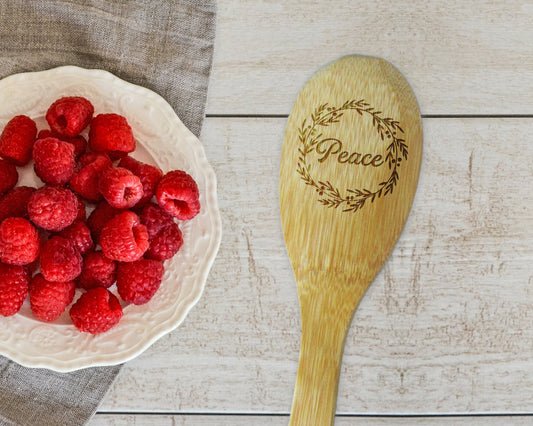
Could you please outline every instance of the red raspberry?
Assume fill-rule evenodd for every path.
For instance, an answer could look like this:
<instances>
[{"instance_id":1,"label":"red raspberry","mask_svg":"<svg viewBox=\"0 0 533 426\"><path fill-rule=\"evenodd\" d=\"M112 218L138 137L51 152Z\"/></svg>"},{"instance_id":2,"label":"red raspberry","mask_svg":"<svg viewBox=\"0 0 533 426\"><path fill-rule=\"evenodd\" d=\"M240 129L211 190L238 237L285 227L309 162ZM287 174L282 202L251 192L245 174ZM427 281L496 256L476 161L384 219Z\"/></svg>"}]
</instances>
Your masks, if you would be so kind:
<instances>
[{"instance_id":1,"label":"red raspberry","mask_svg":"<svg viewBox=\"0 0 533 426\"><path fill-rule=\"evenodd\" d=\"M85 153L87 149L87 142L85 138L81 135L73 137L68 137L62 136L48 129L43 129L38 132L37 137L39 139L44 139L49 137L53 137L69 143L74 146L74 154L76 158Z\"/></svg>"},{"instance_id":2,"label":"red raspberry","mask_svg":"<svg viewBox=\"0 0 533 426\"><path fill-rule=\"evenodd\" d=\"M84 222L86 221L86 210L85 203L77 197L76 196L77 202L77 208L78 214L77 212L76 220L80 220Z\"/></svg>"},{"instance_id":3,"label":"red raspberry","mask_svg":"<svg viewBox=\"0 0 533 426\"><path fill-rule=\"evenodd\" d=\"M0 222L9 217L28 217L28 212L27 208L29 200L36 190L37 189L25 186L19 186L21 187L16 187L7 192L0 200Z\"/></svg>"},{"instance_id":4,"label":"red raspberry","mask_svg":"<svg viewBox=\"0 0 533 426\"><path fill-rule=\"evenodd\" d=\"M54 137L59 139L58 135L49 129L43 129L37 132L37 139L44 139L50 137Z\"/></svg>"},{"instance_id":5,"label":"red raspberry","mask_svg":"<svg viewBox=\"0 0 533 426\"><path fill-rule=\"evenodd\" d=\"M141 224L137 215L131 211L126 211L115 216L106 224L101 233L100 238L100 244L103 252L109 259L125 262L130 262L140 259L149 247L148 234L145 226Z\"/></svg>"},{"instance_id":6,"label":"red raspberry","mask_svg":"<svg viewBox=\"0 0 533 426\"><path fill-rule=\"evenodd\" d=\"M13 265L25 265L31 263L36 260L39 254L40 242L40 237L35 227L26 219L18 217L12 217L4 220L0 225L0 260L5 263Z\"/></svg>"},{"instance_id":7,"label":"red raspberry","mask_svg":"<svg viewBox=\"0 0 533 426\"><path fill-rule=\"evenodd\" d=\"M129 156L125 156L119 163L119 167L123 167L129 170L134 174L139 177L143 187L143 196L136 206L142 206L152 199L155 193L156 188L163 175L162 171L156 167L139 161Z\"/></svg>"},{"instance_id":8,"label":"red raspberry","mask_svg":"<svg viewBox=\"0 0 533 426\"><path fill-rule=\"evenodd\" d=\"M40 260L38 257L35 261L29 264L25 265L23 265L30 275L30 277L36 272L39 270L40 266ZM45 240L43 239L41 239L41 246L44 244Z\"/></svg>"},{"instance_id":9,"label":"red raspberry","mask_svg":"<svg viewBox=\"0 0 533 426\"><path fill-rule=\"evenodd\" d=\"M83 261L81 255L71 242L65 238L56 236L51 238L45 243L41 250L41 272L48 281L58 281L60 282L71 281L80 274Z\"/></svg>"},{"instance_id":10,"label":"red raspberry","mask_svg":"<svg viewBox=\"0 0 533 426\"><path fill-rule=\"evenodd\" d=\"M122 308L117 298L105 288L101 287L90 289L79 298L70 309L70 316L75 327L81 331L96 334L106 332L118 323L123 314Z\"/></svg>"},{"instance_id":11,"label":"red raspberry","mask_svg":"<svg viewBox=\"0 0 533 426\"><path fill-rule=\"evenodd\" d=\"M35 122L30 118L23 115L19 115L10 120L5 127L0 137L0 155L4 158L12 160L16 165L21 166L27 164L31 158L33 144L35 140L37 132L37 128Z\"/></svg>"},{"instance_id":12,"label":"red raspberry","mask_svg":"<svg viewBox=\"0 0 533 426\"><path fill-rule=\"evenodd\" d=\"M113 217L122 212L122 210L113 208L106 202L102 200L96 207L89 216L87 220L87 224L91 232L94 242L98 243L100 239L100 235L104 227Z\"/></svg>"},{"instance_id":13,"label":"red raspberry","mask_svg":"<svg viewBox=\"0 0 533 426\"><path fill-rule=\"evenodd\" d=\"M143 196L143 188L140 179L127 169L119 167L115 168L110 167L103 171L99 180L98 187L105 200L113 207L121 209L126 209L134 206Z\"/></svg>"},{"instance_id":14,"label":"red raspberry","mask_svg":"<svg viewBox=\"0 0 533 426\"><path fill-rule=\"evenodd\" d=\"M120 160L121 159L128 155L128 153L120 151L108 151L107 153L112 161Z\"/></svg>"},{"instance_id":15,"label":"red raspberry","mask_svg":"<svg viewBox=\"0 0 533 426\"><path fill-rule=\"evenodd\" d=\"M178 226L174 221L172 217L158 206L152 203L148 203L142 210L140 214L140 220L147 228L150 241L150 247L144 257L161 261L169 259L177 253L183 244L182 234Z\"/></svg>"},{"instance_id":16,"label":"red raspberry","mask_svg":"<svg viewBox=\"0 0 533 426\"><path fill-rule=\"evenodd\" d=\"M44 229L52 231L60 231L73 223L78 213L78 202L76 196L69 190L65 188L49 186L47 185L36 191L30 198L28 205L28 214L33 223Z\"/></svg>"},{"instance_id":17,"label":"red raspberry","mask_svg":"<svg viewBox=\"0 0 533 426\"><path fill-rule=\"evenodd\" d=\"M79 253L83 255L88 251L93 249L94 245L89 228L84 222L80 220L76 220L69 226L61 231L59 235L71 241L79 252Z\"/></svg>"},{"instance_id":18,"label":"red raspberry","mask_svg":"<svg viewBox=\"0 0 533 426\"><path fill-rule=\"evenodd\" d=\"M86 289L97 287L99 286L107 288L114 284L116 280L116 271L117 267L116 262L108 258L100 251L87 253L84 257L83 269L77 281L79 287Z\"/></svg>"},{"instance_id":19,"label":"red raspberry","mask_svg":"<svg viewBox=\"0 0 533 426\"><path fill-rule=\"evenodd\" d=\"M153 237L150 241L150 246L145 255L146 258L162 261L172 258L179 250L183 244L183 239L182 234L177 224L172 223L172 225L162 230Z\"/></svg>"},{"instance_id":20,"label":"red raspberry","mask_svg":"<svg viewBox=\"0 0 533 426\"><path fill-rule=\"evenodd\" d=\"M145 304L152 298L159 288L163 277L164 269L162 263L155 260L145 259L141 259L134 262L128 263L120 263L118 267L117 276L117 289L121 298L125 301L138 305Z\"/></svg>"},{"instance_id":21,"label":"red raspberry","mask_svg":"<svg viewBox=\"0 0 533 426\"><path fill-rule=\"evenodd\" d=\"M76 158L77 158L83 154L87 151L88 143L86 139L81 135L76 136L71 138L63 137L60 139L73 145L74 147L74 154Z\"/></svg>"},{"instance_id":22,"label":"red raspberry","mask_svg":"<svg viewBox=\"0 0 533 426\"><path fill-rule=\"evenodd\" d=\"M15 165L9 161L4 159L0 159L0 196L6 193L13 188L16 184L18 180L18 174L17 169Z\"/></svg>"},{"instance_id":23,"label":"red raspberry","mask_svg":"<svg viewBox=\"0 0 533 426\"><path fill-rule=\"evenodd\" d=\"M128 153L135 150L135 142L132 131L125 117L117 114L99 114L93 119L89 135L89 145L92 150L98 152L112 152L119 151L119 153Z\"/></svg>"},{"instance_id":24,"label":"red raspberry","mask_svg":"<svg viewBox=\"0 0 533 426\"><path fill-rule=\"evenodd\" d=\"M90 101L82 97L64 97L55 101L49 108L46 114L46 119L52 131L62 136L71 137L77 136L82 130L90 124L94 112L94 108Z\"/></svg>"},{"instance_id":25,"label":"red raspberry","mask_svg":"<svg viewBox=\"0 0 533 426\"><path fill-rule=\"evenodd\" d=\"M200 210L199 195L199 191L196 183L191 176L183 171L177 170L168 173L162 178L157 187L156 192L156 197L159 205L167 212L180 220L186 220L191 219L197 215Z\"/></svg>"},{"instance_id":26,"label":"red raspberry","mask_svg":"<svg viewBox=\"0 0 533 426\"><path fill-rule=\"evenodd\" d=\"M78 159L78 162L79 168L83 168L88 165L93 163L97 160L101 160L103 158L105 162L107 164L112 163L107 154L105 153L87 152ZM100 171L102 171L106 168L101 167ZM108 161L110 162L106 161L105 160L110 160Z\"/></svg>"},{"instance_id":27,"label":"red raspberry","mask_svg":"<svg viewBox=\"0 0 533 426\"><path fill-rule=\"evenodd\" d=\"M37 140L33 147L33 156L35 173L46 183L54 185L61 185L67 183L71 178L74 172L75 166L74 146L71 144L52 137Z\"/></svg>"},{"instance_id":28,"label":"red raspberry","mask_svg":"<svg viewBox=\"0 0 533 426\"><path fill-rule=\"evenodd\" d=\"M163 229L168 227L174 223L172 216L162 209L157 205L153 203L150 203L144 206L139 216L141 223L145 225L150 239L151 239Z\"/></svg>"},{"instance_id":29,"label":"red raspberry","mask_svg":"<svg viewBox=\"0 0 533 426\"><path fill-rule=\"evenodd\" d=\"M86 153L80 157L79 162L80 170L74 173L70 181L70 186L72 190L87 200L95 202L101 200L102 196L99 191L98 186L98 181L102 172L113 165L108 156L104 154L90 153Z\"/></svg>"},{"instance_id":30,"label":"red raspberry","mask_svg":"<svg viewBox=\"0 0 533 426\"><path fill-rule=\"evenodd\" d=\"M45 279L41 274L37 274L31 281L29 286L30 304L33 314L38 318L44 321L50 322L59 318L66 308L73 300L75 292L75 284L73 281L63 282L51 282Z\"/></svg>"},{"instance_id":31,"label":"red raspberry","mask_svg":"<svg viewBox=\"0 0 533 426\"><path fill-rule=\"evenodd\" d=\"M7 265L0 262L0 315L5 316L10 316L15 314L19 311L27 296L28 292L28 287L30 280L29 272L23 266Z\"/></svg>"}]
</instances>

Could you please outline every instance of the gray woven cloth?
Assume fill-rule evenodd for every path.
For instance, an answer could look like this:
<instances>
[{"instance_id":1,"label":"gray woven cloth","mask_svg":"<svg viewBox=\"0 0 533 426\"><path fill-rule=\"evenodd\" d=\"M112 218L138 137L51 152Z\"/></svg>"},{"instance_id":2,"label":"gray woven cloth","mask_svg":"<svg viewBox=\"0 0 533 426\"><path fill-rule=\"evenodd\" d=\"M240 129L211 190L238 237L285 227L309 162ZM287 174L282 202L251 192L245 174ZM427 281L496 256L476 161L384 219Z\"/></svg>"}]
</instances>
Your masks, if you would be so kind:
<instances>
[{"instance_id":1,"label":"gray woven cloth","mask_svg":"<svg viewBox=\"0 0 533 426\"><path fill-rule=\"evenodd\" d=\"M214 44L216 0L23 0L1 0L0 5L0 78L19 72L43 70L66 64L107 70L128 81L151 89L163 96L173 107L186 126L199 136L203 119ZM119 371L121 366L85 369L76 372L63 374L44 369L27 369L0 356L0 425L84 425L94 413Z\"/></svg>"}]
</instances>

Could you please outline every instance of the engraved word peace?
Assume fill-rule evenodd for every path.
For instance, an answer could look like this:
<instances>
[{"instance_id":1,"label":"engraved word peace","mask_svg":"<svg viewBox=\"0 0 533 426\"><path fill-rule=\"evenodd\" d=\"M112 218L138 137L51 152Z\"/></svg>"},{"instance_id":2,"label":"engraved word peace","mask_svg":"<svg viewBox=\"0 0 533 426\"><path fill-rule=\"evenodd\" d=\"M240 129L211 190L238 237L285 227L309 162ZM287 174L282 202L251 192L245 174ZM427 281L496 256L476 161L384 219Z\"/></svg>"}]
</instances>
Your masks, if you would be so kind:
<instances>
[{"instance_id":1,"label":"engraved word peace","mask_svg":"<svg viewBox=\"0 0 533 426\"><path fill-rule=\"evenodd\" d=\"M370 166L377 167L381 166L384 162L382 155L378 154L371 154L367 153L365 154L354 152L342 151L343 143L339 140L335 138L326 138L318 142L315 149L316 153L323 156L317 160L321 163L328 159L331 156L337 156L336 158L338 163L345 163L366 166Z\"/></svg>"},{"instance_id":2,"label":"engraved word peace","mask_svg":"<svg viewBox=\"0 0 533 426\"><path fill-rule=\"evenodd\" d=\"M325 103L317 107L311 115L310 120L304 119L298 131L299 144L298 149L298 159L296 171L305 184L313 188L319 194L318 202L329 208L336 208L343 206L343 212L355 212L362 208L367 200L373 203L378 198L392 193L399 180L398 168L402 160L407 161L408 153L408 147L405 140L399 135L404 133L399 122L391 118L385 118L365 101L361 100L349 100L339 107L329 106ZM359 188L348 188L342 191L333 183L328 180L318 180L315 176L311 165L308 161L307 155L313 152L319 155L318 162L322 163L328 159L342 163L365 166L380 167L386 162L390 171L388 178L377 185L375 189ZM342 116L348 110L354 111L361 115L369 115L372 119L372 124L382 143L387 143L385 157L379 154L352 152L343 149L343 142L334 138L322 138L321 128L327 127L335 123L339 123Z\"/></svg>"}]
</instances>

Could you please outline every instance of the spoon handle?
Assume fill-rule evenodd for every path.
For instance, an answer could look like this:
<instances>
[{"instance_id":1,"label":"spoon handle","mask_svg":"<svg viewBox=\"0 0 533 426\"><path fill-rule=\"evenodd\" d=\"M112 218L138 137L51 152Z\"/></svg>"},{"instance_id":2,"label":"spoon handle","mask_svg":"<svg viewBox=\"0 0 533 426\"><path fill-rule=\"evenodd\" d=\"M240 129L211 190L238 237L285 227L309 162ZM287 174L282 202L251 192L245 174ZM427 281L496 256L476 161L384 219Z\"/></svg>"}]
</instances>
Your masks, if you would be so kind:
<instances>
[{"instance_id":1,"label":"spoon handle","mask_svg":"<svg viewBox=\"0 0 533 426\"><path fill-rule=\"evenodd\" d=\"M334 292L325 294L305 291L300 294L300 302L302 317L302 329L301 344L298 369L289 426L333 425L335 416L338 384L345 339L353 313L353 306L349 307L342 303Z\"/></svg>"}]
</instances>

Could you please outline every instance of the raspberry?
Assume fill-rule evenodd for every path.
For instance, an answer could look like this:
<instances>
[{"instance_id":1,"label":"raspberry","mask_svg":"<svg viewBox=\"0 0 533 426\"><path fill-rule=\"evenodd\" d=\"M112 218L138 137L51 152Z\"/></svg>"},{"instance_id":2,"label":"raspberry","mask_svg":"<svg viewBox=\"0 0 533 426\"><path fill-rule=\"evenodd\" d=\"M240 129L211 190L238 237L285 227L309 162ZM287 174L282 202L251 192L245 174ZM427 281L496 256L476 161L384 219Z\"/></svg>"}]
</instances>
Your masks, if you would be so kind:
<instances>
[{"instance_id":1,"label":"raspberry","mask_svg":"<svg viewBox=\"0 0 533 426\"><path fill-rule=\"evenodd\" d=\"M73 145L74 147L74 154L76 158L77 158L83 154L87 151L88 144L86 139L83 136L79 135L71 138L63 137L60 139Z\"/></svg>"},{"instance_id":2,"label":"raspberry","mask_svg":"<svg viewBox=\"0 0 533 426\"><path fill-rule=\"evenodd\" d=\"M35 261L29 264L25 265L23 265L30 275L30 278L40 267L40 261L38 257ZM41 245L44 244L44 240L41 240Z\"/></svg>"},{"instance_id":3,"label":"raspberry","mask_svg":"<svg viewBox=\"0 0 533 426\"><path fill-rule=\"evenodd\" d=\"M114 284L116 280L116 271L117 267L116 262L108 258L100 251L87 253L84 257L83 269L77 281L79 287L86 289L97 287L99 286L107 288Z\"/></svg>"},{"instance_id":4,"label":"raspberry","mask_svg":"<svg viewBox=\"0 0 533 426\"><path fill-rule=\"evenodd\" d=\"M28 205L28 213L32 222L41 228L52 231L60 231L73 223L78 213L78 202L76 196L69 190L65 188L49 186L47 185L36 191L30 198Z\"/></svg>"},{"instance_id":5,"label":"raspberry","mask_svg":"<svg viewBox=\"0 0 533 426\"><path fill-rule=\"evenodd\" d=\"M94 112L94 108L90 101L82 97L64 97L55 101L49 108L46 114L46 119L52 131L62 136L71 137L77 136L82 130L90 124Z\"/></svg>"},{"instance_id":6,"label":"raspberry","mask_svg":"<svg viewBox=\"0 0 533 426\"><path fill-rule=\"evenodd\" d=\"M162 230L153 237L150 241L150 246L145 255L146 258L162 261L172 258L179 250L183 244L183 239L182 234L177 224L172 223L172 225Z\"/></svg>"},{"instance_id":7,"label":"raspberry","mask_svg":"<svg viewBox=\"0 0 533 426\"><path fill-rule=\"evenodd\" d=\"M76 158L85 153L87 149L87 144L88 146L86 139L82 135L78 135L74 137L68 137L62 136L48 129L43 129L38 132L37 137L39 139L44 139L49 137L53 137L69 143L74 146L74 154Z\"/></svg>"},{"instance_id":8,"label":"raspberry","mask_svg":"<svg viewBox=\"0 0 533 426\"><path fill-rule=\"evenodd\" d=\"M37 135L37 139L44 139L50 137L54 137L59 139L58 135L51 130L49 129L42 129L38 131Z\"/></svg>"},{"instance_id":9,"label":"raspberry","mask_svg":"<svg viewBox=\"0 0 533 426\"><path fill-rule=\"evenodd\" d=\"M112 166L112 162L106 154L87 153L82 155L79 160L80 170L74 173L70 181L70 186L72 190L87 200L95 202L101 200L102 196L99 191L98 186L98 181L101 174L104 170Z\"/></svg>"},{"instance_id":10,"label":"raspberry","mask_svg":"<svg viewBox=\"0 0 533 426\"><path fill-rule=\"evenodd\" d=\"M31 281L29 286L30 306L33 313L37 318L48 322L56 320L65 310L68 305L72 302L75 292L75 284L73 281L63 282L51 282L45 279L41 274L37 274Z\"/></svg>"},{"instance_id":11,"label":"raspberry","mask_svg":"<svg viewBox=\"0 0 533 426\"><path fill-rule=\"evenodd\" d=\"M99 180L98 187L101 193L105 199L112 207L126 209L134 206L140 200L143 195L143 188L140 179L127 169L119 167L115 168L110 168L104 170Z\"/></svg>"},{"instance_id":12,"label":"raspberry","mask_svg":"<svg viewBox=\"0 0 533 426\"><path fill-rule=\"evenodd\" d=\"M119 167L123 167L129 170L134 174L139 177L143 188L143 195L140 201L135 206L142 206L148 202L154 196L156 187L163 175L162 171L158 168L139 161L129 156L125 156L119 163Z\"/></svg>"},{"instance_id":13,"label":"raspberry","mask_svg":"<svg viewBox=\"0 0 533 426\"><path fill-rule=\"evenodd\" d=\"M18 180L18 174L17 169L15 165L9 161L4 159L0 159L0 195L3 195L15 186Z\"/></svg>"},{"instance_id":14,"label":"raspberry","mask_svg":"<svg viewBox=\"0 0 533 426\"><path fill-rule=\"evenodd\" d=\"M19 186L21 187L16 187L7 192L0 200L0 222L9 217L28 217L28 212L27 208L29 200L36 190L37 189L25 186Z\"/></svg>"},{"instance_id":15,"label":"raspberry","mask_svg":"<svg viewBox=\"0 0 533 426\"><path fill-rule=\"evenodd\" d=\"M156 198L160 206L171 215L181 220L186 220L191 219L197 215L200 211L199 192L197 185L191 176L183 171L177 170L168 173L162 178L157 187L156 192Z\"/></svg>"},{"instance_id":16,"label":"raspberry","mask_svg":"<svg viewBox=\"0 0 533 426\"><path fill-rule=\"evenodd\" d=\"M135 150L135 142L132 131L125 117L117 114L99 114L93 119L89 135L89 145L92 150L98 152L112 152L119 151L118 155L131 152Z\"/></svg>"},{"instance_id":17,"label":"raspberry","mask_svg":"<svg viewBox=\"0 0 533 426\"><path fill-rule=\"evenodd\" d=\"M28 292L28 287L30 280L30 276L27 270L23 266L7 265L0 262L0 315L5 316L10 316L15 314L19 311L27 296Z\"/></svg>"},{"instance_id":18,"label":"raspberry","mask_svg":"<svg viewBox=\"0 0 533 426\"><path fill-rule=\"evenodd\" d=\"M155 260L145 259L141 259L134 262L128 263L123 263L119 264L117 274L117 289L119 294L123 300L138 305L145 304L152 298L159 288L161 283L164 270L162 263Z\"/></svg>"},{"instance_id":19,"label":"raspberry","mask_svg":"<svg viewBox=\"0 0 533 426\"><path fill-rule=\"evenodd\" d=\"M39 254L40 242L39 234L34 226L26 219L18 217L12 217L4 220L0 225L0 260L5 263L13 265L25 265L31 263L36 260Z\"/></svg>"},{"instance_id":20,"label":"raspberry","mask_svg":"<svg viewBox=\"0 0 533 426\"><path fill-rule=\"evenodd\" d=\"M144 257L162 261L169 259L177 253L183 244L183 240L181 232L177 224L174 222L172 217L158 206L152 203L148 203L142 210L139 217L142 224L146 226L150 241L150 246Z\"/></svg>"},{"instance_id":21,"label":"raspberry","mask_svg":"<svg viewBox=\"0 0 533 426\"><path fill-rule=\"evenodd\" d=\"M33 146L33 154L35 174L45 182L54 185L61 185L67 183L71 178L74 172L75 164L74 147L72 144L50 137L51 138L38 139Z\"/></svg>"},{"instance_id":22,"label":"raspberry","mask_svg":"<svg viewBox=\"0 0 533 426\"><path fill-rule=\"evenodd\" d=\"M127 211L119 214L114 217L106 224L101 233L100 238L100 244L103 252L109 259L125 262L131 262L139 259L145 253L149 246L148 234L145 226L141 224L137 215L131 211Z\"/></svg>"},{"instance_id":23,"label":"raspberry","mask_svg":"<svg viewBox=\"0 0 533 426\"><path fill-rule=\"evenodd\" d=\"M80 220L76 220L70 225L59 233L59 235L71 241L79 252L79 253L83 255L88 251L93 249L94 245L89 228L84 222Z\"/></svg>"},{"instance_id":24,"label":"raspberry","mask_svg":"<svg viewBox=\"0 0 533 426\"><path fill-rule=\"evenodd\" d=\"M113 208L106 202L102 200L96 207L89 216L87 220L87 224L91 232L94 242L98 243L100 239L100 235L104 227L113 217L122 212L121 210Z\"/></svg>"},{"instance_id":25,"label":"raspberry","mask_svg":"<svg viewBox=\"0 0 533 426\"><path fill-rule=\"evenodd\" d=\"M75 247L73 243L65 238L58 236L53 236L42 246L40 259L41 263L41 272L45 279L49 281L64 282L73 280L80 275L82 267L82 256Z\"/></svg>"},{"instance_id":26,"label":"raspberry","mask_svg":"<svg viewBox=\"0 0 533 426\"><path fill-rule=\"evenodd\" d=\"M44 139L50 137L54 137L59 139L58 135L52 131L48 129L41 129L37 134L37 139Z\"/></svg>"},{"instance_id":27,"label":"raspberry","mask_svg":"<svg viewBox=\"0 0 533 426\"><path fill-rule=\"evenodd\" d=\"M35 140L37 132L37 128L35 122L30 118L23 115L19 115L10 120L5 127L0 137L0 155L4 158L9 159L19 166L27 164L31 158L33 144Z\"/></svg>"},{"instance_id":28,"label":"raspberry","mask_svg":"<svg viewBox=\"0 0 533 426\"><path fill-rule=\"evenodd\" d=\"M85 203L77 197L76 196L77 202L77 213L76 220L86 221L86 210Z\"/></svg>"},{"instance_id":29,"label":"raspberry","mask_svg":"<svg viewBox=\"0 0 533 426\"><path fill-rule=\"evenodd\" d=\"M144 206L139 216L141 223L145 225L150 239L151 239L163 229L168 227L174 223L172 216L166 212L157 205L153 203L150 203Z\"/></svg>"},{"instance_id":30,"label":"raspberry","mask_svg":"<svg viewBox=\"0 0 533 426\"><path fill-rule=\"evenodd\" d=\"M79 298L70 309L70 316L75 327L81 331L96 334L106 332L118 323L123 314L122 308L117 298L105 288L101 287L90 289Z\"/></svg>"},{"instance_id":31,"label":"raspberry","mask_svg":"<svg viewBox=\"0 0 533 426\"><path fill-rule=\"evenodd\" d=\"M121 159L128 155L128 153L127 152L117 151L108 151L107 153L112 161L120 160Z\"/></svg>"}]
</instances>

